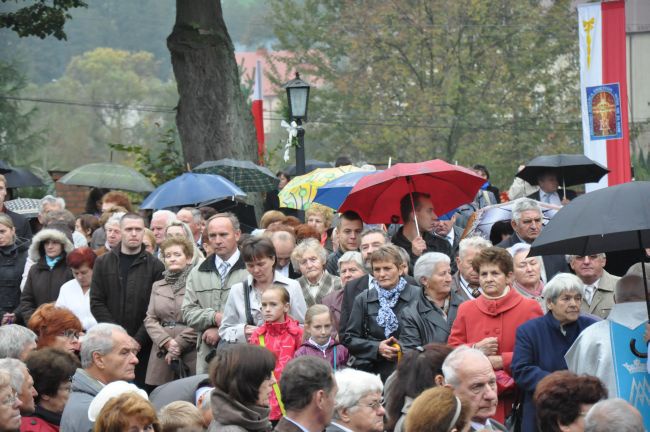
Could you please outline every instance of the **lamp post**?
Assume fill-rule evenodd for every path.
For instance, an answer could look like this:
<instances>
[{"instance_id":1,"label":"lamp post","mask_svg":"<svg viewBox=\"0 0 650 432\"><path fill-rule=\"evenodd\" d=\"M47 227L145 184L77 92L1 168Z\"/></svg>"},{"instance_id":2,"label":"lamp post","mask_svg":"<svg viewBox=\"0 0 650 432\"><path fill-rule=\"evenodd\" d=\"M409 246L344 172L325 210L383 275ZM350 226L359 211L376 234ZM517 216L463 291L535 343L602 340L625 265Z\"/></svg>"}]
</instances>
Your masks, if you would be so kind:
<instances>
[{"instance_id":1,"label":"lamp post","mask_svg":"<svg viewBox=\"0 0 650 432\"><path fill-rule=\"evenodd\" d=\"M290 122L293 119L299 127L297 132L298 146L296 149L296 175L301 175L305 174L305 167L304 130L301 126L303 121L307 122L307 115L310 87L308 83L300 79L299 73L297 71L294 79L282 85L286 89L288 101Z\"/></svg>"}]
</instances>

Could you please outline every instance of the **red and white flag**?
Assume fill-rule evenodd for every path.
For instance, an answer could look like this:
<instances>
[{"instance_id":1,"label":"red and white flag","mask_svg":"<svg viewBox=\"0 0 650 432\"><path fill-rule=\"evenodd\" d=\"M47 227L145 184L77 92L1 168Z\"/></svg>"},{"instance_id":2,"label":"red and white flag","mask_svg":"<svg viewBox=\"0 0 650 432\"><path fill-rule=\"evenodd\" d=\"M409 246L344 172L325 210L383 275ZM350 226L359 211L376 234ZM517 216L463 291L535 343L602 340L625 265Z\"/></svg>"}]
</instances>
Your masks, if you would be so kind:
<instances>
[{"instance_id":1,"label":"red and white flag","mask_svg":"<svg viewBox=\"0 0 650 432\"><path fill-rule=\"evenodd\" d=\"M587 191L631 181L630 152L629 143L626 57L625 4L623 0L606 2L583 4L578 6L578 15L580 58L580 83L584 154L607 167L611 172L598 183L586 185Z\"/></svg>"},{"instance_id":2,"label":"red and white flag","mask_svg":"<svg viewBox=\"0 0 650 432\"><path fill-rule=\"evenodd\" d=\"M265 146L264 126L263 119L263 103L262 80L262 70L261 61L257 59L255 71L255 83L252 104L252 113L254 120L258 145L258 161L261 166L264 160Z\"/></svg>"}]
</instances>

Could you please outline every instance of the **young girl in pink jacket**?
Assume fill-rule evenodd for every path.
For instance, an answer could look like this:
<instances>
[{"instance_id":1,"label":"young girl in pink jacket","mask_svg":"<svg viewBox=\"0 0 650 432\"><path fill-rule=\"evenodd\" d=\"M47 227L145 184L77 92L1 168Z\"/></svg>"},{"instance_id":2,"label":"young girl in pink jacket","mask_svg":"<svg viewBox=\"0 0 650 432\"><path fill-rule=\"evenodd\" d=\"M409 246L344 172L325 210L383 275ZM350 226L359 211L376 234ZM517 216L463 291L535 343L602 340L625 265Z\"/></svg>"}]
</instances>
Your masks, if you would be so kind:
<instances>
[{"instance_id":1,"label":"young girl in pink jacket","mask_svg":"<svg viewBox=\"0 0 650 432\"><path fill-rule=\"evenodd\" d=\"M265 323L252 332L248 342L265 347L275 354L277 362L273 373L275 380L279 383L282 371L287 363L293 358L296 351L302 342L303 332L297 321L288 315L290 308L290 295L284 286L274 285L265 290L261 299L261 310ZM269 418L272 422L279 420L284 414L279 385L276 383L270 399L271 412Z\"/></svg>"},{"instance_id":2,"label":"young girl in pink jacket","mask_svg":"<svg viewBox=\"0 0 650 432\"><path fill-rule=\"evenodd\" d=\"M347 348L337 342L332 336L332 320L330 310L327 306L320 304L316 304L308 308L305 317L305 328L304 337L305 341L295 354L295 357L307 355L320 357L329 362L335 372L346 367L349 358L349 354Z\"/></svg>"}]
</instances>

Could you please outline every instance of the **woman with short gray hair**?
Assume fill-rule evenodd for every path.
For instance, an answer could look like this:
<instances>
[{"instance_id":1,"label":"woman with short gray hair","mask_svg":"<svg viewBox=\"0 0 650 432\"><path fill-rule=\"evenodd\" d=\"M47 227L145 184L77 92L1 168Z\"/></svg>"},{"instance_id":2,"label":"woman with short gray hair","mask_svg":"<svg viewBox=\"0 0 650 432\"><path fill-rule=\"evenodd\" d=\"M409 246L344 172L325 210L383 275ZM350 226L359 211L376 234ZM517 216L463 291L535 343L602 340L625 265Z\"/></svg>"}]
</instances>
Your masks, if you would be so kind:
<instances>
[{"instance_id":1,"label":"woman with short gray hair","mask_svg":"<svg viewBox=\"0 0 650 432\"><path fill-rule=\"evenodd\" d=\"M465 300L451 289L452 278L450 263L450 259L447 255L437 252L429 252L421 256L417 261L414 267L414 277L423 288L419 302L405 310L402 317L403 328L400 340L404 348L410 349L433 342L446 343L457 314L458 306Z\"/></svg>"},{"instance_id":2,"label":"woman with short gray hair","mask_svg":"<svg viewBox=\"0 0 650 432\"><path fill-rule=\"evenodd\" d=\"M536 430L536 413L533 396L538 383L546 376L555 371L568 369L564 356L581 332L586 328L597 321L596 317L580 314L580 308L584 291L583 284L577 276L567 273L559 273L545 285L543 294L548 312L544 316L529 321L519 326L516 332L516 338L511 368L514 379L520 389L524 391L522 430Z\"/></svg>"},{"instance_id":3,"label":"woman with short gray hair","mask_svg":"<svg viewBox=\"0 0 650 432\"><path fill-rule=\"evenodd\" d=\"M299 269L302 274L297 280L301 286L307 307L317 304L321 304L324 297L334 291L338 291L342 289L341 279L337 276L329 274L325 269L327 258L327 252L320 242L312 238L307 238L297 245L293 251L291 257L292 262L295 269Z\"/></svg>"},{"instance_id":4,"label":"woman with short gray hair","mask_svg":"<svg viewBox=\"0 0 650 432\"><path fill-rule=\"evenodd\" d=\"M383 418L385 413L382 396L383 386L381 379L376 375L349 368L336 372L335 376L338 388L335 403L333 419L330 425L326 428L326 432L382 432L384 428Z\"/></svg>"}]
</instances>

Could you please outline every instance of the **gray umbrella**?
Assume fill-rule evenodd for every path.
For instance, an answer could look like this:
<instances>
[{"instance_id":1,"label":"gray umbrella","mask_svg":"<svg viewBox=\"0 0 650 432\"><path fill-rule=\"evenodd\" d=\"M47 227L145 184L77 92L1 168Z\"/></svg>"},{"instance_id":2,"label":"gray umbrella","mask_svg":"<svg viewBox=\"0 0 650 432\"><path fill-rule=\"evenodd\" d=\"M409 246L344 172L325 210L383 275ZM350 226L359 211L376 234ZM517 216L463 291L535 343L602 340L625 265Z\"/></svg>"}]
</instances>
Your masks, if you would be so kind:
<instances>
[{"instance_id":1,"label":"gray umbrella","mask_svg":"<svg viewBox=\"0 0 650 432\"><path fill-rule=\"evenodd\" d=\"M614 186L594 191L578 197L562 208L545 227L537 239L533 242L530 255L573 254L583 256L606 252L629 250L639 250L639 256L645 258L645 248L650 248L650 182L638 181ZM650 301L646 287L646 301L650 317ZM642 266L644 281L647 285L645 266Z\"/></svg>"},{"instance_id":2,"label":"gray umbrella","mask_svg":"<svg viewBox=\"0 0 650 432\"><path fill-rule=\"evenodd\" d=\"M245 192L264 192L273 190L277 188L279 180L268 168L257 165L250 161L246 160L237 160L228 158L215 161L205 161L191 171L199 173L216 174L226 178L242 189Z\"/></svg>"},{"instance_id":3,"label":"gray umbrella","mask_svg":"<svg viewBox=\"0 0 650 432\"><path fill-rule=\"evenodd\" d=\"M27 169L23 168L10 168L12 170L4 174L7 181L7 188L31 187L32 186L43 186L44 184L43 180Z\"/></svg>"},{"instance_id":4,"label":"gray umbrella","mask_svg":"<svg viewBox=\"0 0 650 432\"><path fill-rule=\"evenodd\" d=\"M112 189L118 189L139 192L150 192L155 189L154 185L144 176L134 169L126 166L114 163L91 163L79 167L71 171L57 181L63 184L85 186Z\"/></svg>"}]
</instances>

